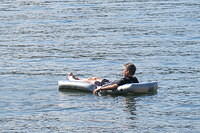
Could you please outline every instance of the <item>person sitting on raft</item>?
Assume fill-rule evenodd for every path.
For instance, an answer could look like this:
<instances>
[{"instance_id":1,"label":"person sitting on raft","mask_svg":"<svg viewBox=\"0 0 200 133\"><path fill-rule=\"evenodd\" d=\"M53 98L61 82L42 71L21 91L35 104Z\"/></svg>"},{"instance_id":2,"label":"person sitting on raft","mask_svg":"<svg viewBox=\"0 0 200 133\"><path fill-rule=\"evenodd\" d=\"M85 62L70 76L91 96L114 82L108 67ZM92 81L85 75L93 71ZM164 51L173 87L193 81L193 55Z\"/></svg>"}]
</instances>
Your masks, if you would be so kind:
<instances>
[{"instance_id":1,"label":"person sitting on raft","mask_svg":"<svg viewBox=\"0 0 200 133\"><path fill-rule=\"evenodd\" d=\"M124 64L123 75L124 77L119 80L112 82L109 81L109 80L96 77L94 77L86 79L80 79L74 76L72 73L68 74L68 79L71 81L78 80L86 82L91 83L97 86L97 87L94 91L93 89L93 94L97 94L99 91L106 90L116 90L118 86L123 85L129 83L139 83L138 79L134 76L136 70L136 66L135 65L131 63L126 63L128 64Z\"/></svg>"}]
</instances>

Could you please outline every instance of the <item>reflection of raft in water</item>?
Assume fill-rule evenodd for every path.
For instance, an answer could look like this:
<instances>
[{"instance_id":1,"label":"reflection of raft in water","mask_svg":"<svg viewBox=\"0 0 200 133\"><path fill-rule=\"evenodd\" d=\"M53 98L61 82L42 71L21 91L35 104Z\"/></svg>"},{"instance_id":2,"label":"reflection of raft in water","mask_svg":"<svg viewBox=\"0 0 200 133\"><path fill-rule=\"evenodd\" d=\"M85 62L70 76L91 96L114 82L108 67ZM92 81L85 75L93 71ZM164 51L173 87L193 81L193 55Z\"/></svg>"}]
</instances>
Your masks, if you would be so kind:
<instances>
[{"instance_id":1,"label":"reflection of raft in water","mask_svg":"<svg viewBox=\"0 0 200 133\"><path fill-rule=\"evenodd\" d=\"M153 93L157 92L158 87L158 83L156 82L150 82L146 83L134 83L122 85L117 88L117 90L113 91L111 90L103 91L103 93L110 94L126 94L131 93L138 94ZM95 85L80 81L72 81L64 80L62 81L58 81L59 90L62 91L71 91L75 90L80 91L84 91L91 92L96 88Z\"/></svg>"}]
</instances>

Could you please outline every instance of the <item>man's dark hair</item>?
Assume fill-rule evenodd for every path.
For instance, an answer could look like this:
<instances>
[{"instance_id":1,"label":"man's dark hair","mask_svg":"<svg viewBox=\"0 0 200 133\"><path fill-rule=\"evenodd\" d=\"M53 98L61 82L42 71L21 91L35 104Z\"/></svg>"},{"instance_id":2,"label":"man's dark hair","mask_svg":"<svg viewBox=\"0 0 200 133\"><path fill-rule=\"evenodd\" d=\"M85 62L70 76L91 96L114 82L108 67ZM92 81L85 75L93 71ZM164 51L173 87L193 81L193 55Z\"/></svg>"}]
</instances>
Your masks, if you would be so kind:
<instances>
[{"instance_id":1,"label":"man's dark hair","mask_svg":"<svg viewBox=\"0 0 200 133\"><path fill-rule=\"evenodd\" d=\"M125 65L124 63L125 69L130 73L128 74L134 75L136 70L136 66L134 64L130 63L126 63Z\"/></svg>"}]
</instances>

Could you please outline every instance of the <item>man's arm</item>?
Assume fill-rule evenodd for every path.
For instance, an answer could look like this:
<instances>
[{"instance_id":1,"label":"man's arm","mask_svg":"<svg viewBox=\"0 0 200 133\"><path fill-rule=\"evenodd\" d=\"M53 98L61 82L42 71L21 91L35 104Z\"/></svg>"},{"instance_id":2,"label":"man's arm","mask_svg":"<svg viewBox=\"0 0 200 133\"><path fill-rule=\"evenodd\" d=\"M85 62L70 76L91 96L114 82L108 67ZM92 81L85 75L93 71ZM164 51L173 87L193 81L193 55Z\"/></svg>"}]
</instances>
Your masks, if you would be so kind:
<instances>
[{"instance_id":1,"label":"man's arm","mask_svg":"<svg viewBox=\"0 0 200 133\"><path fill-rule=\"evenodd\" d=\"M118 84L114 84L110 85L103 87L98 88L93 91L93 94L95 94L101 90L112 90L117 88L118 86Z\"/></svg>"}]
</instances>

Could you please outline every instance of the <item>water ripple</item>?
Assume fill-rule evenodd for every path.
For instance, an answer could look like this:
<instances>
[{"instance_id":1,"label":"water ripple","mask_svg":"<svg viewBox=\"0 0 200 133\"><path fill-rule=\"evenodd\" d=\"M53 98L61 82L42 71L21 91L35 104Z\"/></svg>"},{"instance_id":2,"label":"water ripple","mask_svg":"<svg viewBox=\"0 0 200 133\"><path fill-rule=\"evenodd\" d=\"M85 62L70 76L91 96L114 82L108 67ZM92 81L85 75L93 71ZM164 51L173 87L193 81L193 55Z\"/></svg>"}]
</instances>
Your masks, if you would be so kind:
<instances>
[{"instance_id":1,"label":"water ripple","mask_svg":"<svg viewBox=\"0 0 200 133\"><path fill-rule=\"evenodd\" d=\"M78 0L18 0L14 1L10 0L0 0L0 7L0 89L0 124L1 132L111 132L199 132L199 111L200 107L198 102L200 74L199 76L200 30L199 20L200 4L194 0L179 0L175 1L171 0L125 0L112 0L102 1L96 0L92 1L86 0L82 1ZM113 97L109 96L97 97L87 93L59 93L57 90L57 81L65 79L66 73L73 72L78 76L84 78L95 76L107 78L113 80L120 78L121 74L121 65L127 62L134 62L137 67L136 75L141 82L155 81L159 81L159 89L157 95L144 95L136 97L130 96L124 96Z\"/></svg>"}]
</instances>

